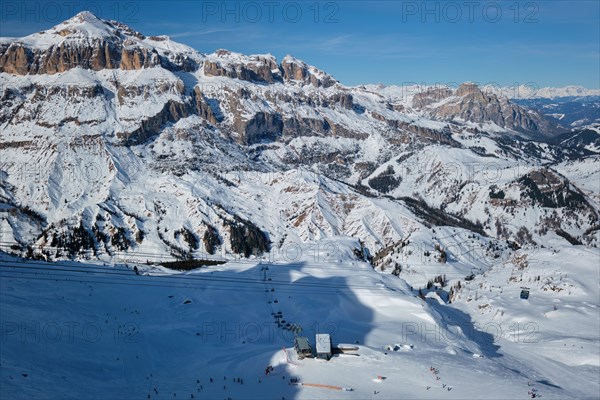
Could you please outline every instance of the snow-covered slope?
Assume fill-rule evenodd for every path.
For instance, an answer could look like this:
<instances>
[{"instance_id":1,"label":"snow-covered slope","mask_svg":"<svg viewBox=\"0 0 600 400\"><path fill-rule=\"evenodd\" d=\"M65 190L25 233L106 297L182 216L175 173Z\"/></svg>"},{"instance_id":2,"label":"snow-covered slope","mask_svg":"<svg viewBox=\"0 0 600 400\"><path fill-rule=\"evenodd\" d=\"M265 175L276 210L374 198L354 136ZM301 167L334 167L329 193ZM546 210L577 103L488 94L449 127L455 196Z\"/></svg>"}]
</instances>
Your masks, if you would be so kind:
<instances>
[{"instance_id":1,"label":"snow-covered slope","mask_svg":"<svg viewBox=\"0 0 600 400\"><path fill-rule=\"evenodd\" d=\"M589 267L599 257L598 251L562 247L553 251L521 251L469 282L453 276L447 286L423 291L421 299L404 279L374 271L369 264L347 257L334 255L332 249L357 246L357 242L337 237L300 248L303 255L293 262L273 263L230 263L181 274L139 264L140 276L127 268L95 264L26 262L5 258L0 275L0 306L3 328L3 345L0 354L0 395L4 398L131 398L238 398L242 399L367 398L530 398L532 393L541 398L594 397L599 391L598 370L598 270ZM315 333L330 333L334 345L358 346L355 354L336 355L329 361L307 358L299 361L294 349L291 326L299 324L314 347ZM463 288L454 290L453 303L446 303L448 289L460 280ZM519 299L520 285L531 287L529 300ZM469 269L468 261L455 261L456 268ZM265 376L267 365L275 370ZM289 385L292 378L302 385ZM411 274L403 275L411 283Z\"/></svg>"}]
</instances>

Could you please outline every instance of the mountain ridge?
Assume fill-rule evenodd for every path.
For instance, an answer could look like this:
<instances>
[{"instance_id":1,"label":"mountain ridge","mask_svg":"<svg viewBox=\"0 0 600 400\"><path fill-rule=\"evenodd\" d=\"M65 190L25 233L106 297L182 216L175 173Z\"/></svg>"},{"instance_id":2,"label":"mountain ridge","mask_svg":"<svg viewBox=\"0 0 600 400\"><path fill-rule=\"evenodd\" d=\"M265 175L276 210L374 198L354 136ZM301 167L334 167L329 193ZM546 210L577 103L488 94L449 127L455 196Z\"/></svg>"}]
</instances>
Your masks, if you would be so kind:
<instances>
[{"instance_id":1,"label":"mountain ridge","mask_svg":"<svg viewBox=\"0 0 600 400\"><path fill-rule=\"evenodd\" d=\"M584 150L564 148L547 140L562 131L537 112L520 107L468 83L455 90L439 89L413 93L409 101L390 88L344 86L328 74L288 55L278 63L272 55L244 55L221 49L209 55L176 44L165 37L146 37L117 23L104 22L84 12L47 34L57 41L37 49L16 64L18 52L27 50L17 39L0 43L0 104L0 149L4 163L0 198L11 212L3 215L2 231L7 241L25 253L30 245L50 257L64 257L71 246L99 258L121 253L166 253L181 258L218 250L225 254L258 255L271 245L280 249L294 241L308 242L333 235L358 236L373 253L417 230L429 229L422 213L418 216L405 207L402 198L410 197L438 210L451 223L464 219L487 235L533 244L564 240L557 230L590 245L597 242L598 201L586 178L569 172L574 182L551 168L597 154L587 142L570 141L588 147ZM253 235L255 248L241 249L237 240L241 231ZM304 170L320 178L317 191L310 181L289 179ZM527 215L520 223L508 224L516 209ZM283 203L273 204L268 193L277 193ZM83 23L94 34L86 35L77 30ZM489 166L496 170L497 179L488 179ZM7 64L10 71L20 66L22 74L6 73ZM68 234L75 227L85 239ZM33 169L34 182L22 179ZM300 201L284 193L303 194ZM258 176L258 182L247 182L247 176ZM580 184L584 189L582 201L578 196ZM506 198L492 198L502 191ZM68 46L70 34L76 46ZM118 237L113 244L106 237Z\"/></svg>"}]
</instances>

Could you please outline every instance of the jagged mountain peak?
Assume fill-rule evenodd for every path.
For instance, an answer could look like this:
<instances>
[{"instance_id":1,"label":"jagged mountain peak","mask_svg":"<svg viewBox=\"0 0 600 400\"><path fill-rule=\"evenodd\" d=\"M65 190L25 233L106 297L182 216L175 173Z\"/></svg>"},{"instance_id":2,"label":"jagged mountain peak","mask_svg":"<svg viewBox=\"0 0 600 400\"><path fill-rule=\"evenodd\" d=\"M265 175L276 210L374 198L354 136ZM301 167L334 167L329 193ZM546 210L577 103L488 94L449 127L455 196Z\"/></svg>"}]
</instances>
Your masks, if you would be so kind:
<instances>
[{"instance_id":1,"label":"jagged mountain peak","mask_svg":"<svg viewBox=\"0 0 600 400\"><path fill-rule=\"evenodd\" d=\"M482 89L476 84L477 83L467 81L463 83L457 88L456 93L458 96L462 96L466 95L483 93Z\"/></svg>"},{"instance_id":2,"label":"jagged mountain peak","mask_svg":"<svg viewBox=\"0 0 600 400\"><path fill-rule=\"evenodd\" d=\"M415 109L420 110L434 118L449 121L468 121L482 123L490 122L496 125L533 138L541 136L546 137L551 137L567 129L549 121L535 111L523 108L512 102L505 96L500 93L496 94L488 88L483 88L472 82L465 82L455 89L448 86L438 86L428 88L414 95L412 99L412 105Z\"/></svg>"},{"instance_id":3,"label":"jagged mountain peak","mask_svg":"<svg viewBox=\"0 0 600 400\"><path fill-rule=\"evenodd\" d=\"M278 68L278 65L276 57L270 53L262 54L245 54L225 49L218 49L213 52L205 55L206 59L216 61L223 65L239 65L251 63L251 64L259 66L266 66L270 67L274 70Z\"/></svg>"},{"instance_id":4,"label":"jagged mountain peak","mask_svg":"<svg viewBox=\"0 0 600 400\"><path fill-rule=\"evenodd\" d=\"M310 65L303 61L289 54L287 54L281 61L281 67L285 75L288 80L305 81L308 79L313 85L318 86L317 82L322 82L326 88L339 82L329 74L314 66Z\"/></svg>"},{"instance_id":5,"label":"jagged mountain peak","mask_svg":"<svg viewBox=\"0 0 600 400\"><path fill-rule=\"evenodd\" d=\"M202 55L188 46L174 42L165 36L146 36L119 22L100 19L90 12L85 11L49 29L21 38L0 38L0 71L16 75L49 74L61 73L77 67L98 71L104 69L121 69L128 70L159 66L172 70L182 70L189 71L196 70Z\"/></svg>"},{"instance_id":6,"label":"jagged mountain peak","mask_svg":"<svg viewBox=\"0 0 600 400\"><path fill-rule=\"evenodd\" d=\"M145 37L124 24L114 21L110 21L99 18L89 11L82 11L71 18L62 22L47 30L35 33L18 40L31 47L42 48L59 45L64 42L80 41L109 40L118 41L126 39L128 37L136 37L143 40Z\"/></svg>"},{"instance_id":7,"label":"jagged mountain peak","mask_svg":"<svg viewBox=\"0 0 600 400\"><path fill-rule=\"evenodd\" d=\"M197 53L194 49L182 44L172 41L167 35L151 36L146 36L127 25L118 21L101 19L91 12L83 11L47 30L35 33L22 38L15 39L3 39L2 43L11 41L34 48L45 49L55 46L59 46L65 42L71 42L85 46L93 45L98 42L108 42L151 49L162 50L168 50L181 53Z\"/></svg>"},{"instance_id":8,"label":"jagged mountain peak","mask_svg":"<svg viewBox=\"0 0 600 400\"><path fill-rule=\"evenodd\" d=\"M202 69L205 76L212 77L220 76L252 82L269 83L289 83L326 88L338 83L332 76L319 69L291 56L286 56L280 65L271 53L247 55L224 49L219 49L210 54L203 54L192 48L173 41L167 36L146 36L117 21L104 20L87 11L83 11L69 19L49 29L20 38L0 38L0 72L19 75L60 73L76 67L98 71L104 69L120 69L129 70L160 66L169 70L182 70L190 72Z\"/></svg>"},{"instance_id":9,"label":"jagged mountain peak","mask_svg":"<svg viewBox=\"0 0 600 400\"><path fill-rule=\"evenodd\" d=\"M64 21L57 26L79 26L83 28L90 28L94 27L107 30L108 25L106 21L98 17L94 13L87 11L82 11L70 18Z\"/></svg>"},{"instance_id":10,"label":"jagged mountain peak","mask_svg":"<svg viewBox=\"0 0 600 400\"><path fill-rule=\"evenodd\" d=\"M311 85L315 87L329 87L339 82L332 77L332 76L317 68L289 55L285 56L279 63L272 53L247 55L224 49L219 49L212 53L207 55L203 63L205 76L221 76L248 81L266 83L279 83L283 82L304 85Z\"/></svg>"},{"instance_id":11,"label":"jagged mountain peak","mask_svg":"<svg viewBox=\"0 0 600 400\"><path fill-rule=\"evenodd\" d=\"M293 63L304 64L304 62L303 61L298 59L292 55L290 54L286 54L282 60L282 63Z\"/></svg>"}]
</instances>

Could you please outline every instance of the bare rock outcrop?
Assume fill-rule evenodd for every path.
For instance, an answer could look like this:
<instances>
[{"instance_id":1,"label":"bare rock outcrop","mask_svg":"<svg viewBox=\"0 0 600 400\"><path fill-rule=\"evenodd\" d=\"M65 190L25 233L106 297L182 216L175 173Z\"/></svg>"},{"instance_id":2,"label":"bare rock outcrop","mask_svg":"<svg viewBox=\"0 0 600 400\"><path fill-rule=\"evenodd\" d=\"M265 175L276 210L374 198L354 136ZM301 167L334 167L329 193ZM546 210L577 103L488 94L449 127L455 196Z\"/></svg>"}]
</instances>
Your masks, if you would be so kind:
<instances>
[{"instance_id":1,"label":"bare rock outcrop","mask_svg":"<svg viewBox=\"0 0 600 400\"><path fill-rule=\"evenodd\" d=\"M126 70L146 68L160 65L167 69L191 71L197 69L197 63L189 56L189 52L172 52L160 46L168 37L156 37L148 38L119 22L102 20L87 12L82 12L70 19L48 30L15 40L0 42L0 72L22 75L31 74L52 74L61 73L76 67L93 70L111 69L120 68ZM155 42L157 47L152 46Z\"/></svg>"},{"instance_id":2,"label":"bare rock outcrop","mask_svg":"<svg viewBox=\"0 0 600 400\"><path fill-rule=\"evenodd\" d=\"M32 51L19 43L14 43L9 45L4 45L0 47L0 71L12 74L23 75L28 73L31 67L31 65L34 59L34 55Z\"/></svg>"},{"instance_id":3,"label":"bare rock outcrop","mask_svg":"<svg viewBox=\"0 0 600 400\"><path fill-rule=\"evenodd\" d=\"M247 119L240 117L236 118L233 125L234 131L240 135L240 142L247 145L259 143L266 140L271 141L275 140L283 132L283 121L281 115L276 113L258 112L249 119Z\"/></svg>"},{"instance_id":4,"label":"bare rock outcrop","mask_svg":"<svg viewBox=\"0 0 600 400\"><path fill-rule=\"evenodd\" d=\"M320 87L327 88L337 83L337 82L334 78L322 71L288 55L281 61L280 68L281 69L284 81L289 82L299 82L303 84L310 84L315 87Z\"/></svg>"},{"instance_id":5,"label":"bare rock outcrop","mask_svg":"<svg viewBox=\"0 0 600 400\"><path fill-rule=\"evenodd\" d=\"M245 56L225 50L218 50L207 60L203 61L203 70L205 75L210 76L222 76L252 82L257 82L272 83L282 81L278 66L273 56L267 55L259 55Z\"/></svg>"},{"instance_id":6,"label":"bare rock outcrop","mask_svg":"<svg viewBox=\"0 0 600 400\"><path fill-rule=\"evenodd\" d=\"M119 68L125 70L138 70L143 68L147 68L160 65L159 55L144 48L125 48L122 49Z\"/></svg>"},{"instance_id":7,"label":"bare rock outcrop","mask_svg":"<svg viewBox=\"0 0 600 400\"><path fill-rule=\"evenodd\" d=\"M342 107L346 109L351 110L354 108L354 104L353 97L351 94L343 92L339 92L337 93L336 93L332 96L331 101L337 103Z\"/></svg>"},{"instance_id":8,"label":"bare rock outcrop","mask_svg":"<svg viewBox=\"0 0 600 400\"><path fill-rule=\"evenodd\" d=\"M479 123L492 122L499 126L527 135L540 135L548 137L553 136L562 131L561 127L555 126L537 112L529 110L512 103L506 97L499 97L492 93L485 92L473 83L464 83L455 90L448 88L431 88L421 93L416 94L413 98L412 106L416 109L425 111L435 118L449 121L454 120L459 120Z\"/></svg>"},{"instance_id":9,"label":"bare rock outcrop","mask_svg":"<svg viewBox=\"0 0 600 400\"><path fill-rule=\"evenodd\" d=\"M151 137L159 133L163 127L168 122L172 122L174 123L185 117L189 116L191 112L189 104L172 101L170 99L164 106L160 112L140 122L140 127L132 132L121 132L117 133L117 137L121 140L123 144L130 145L134 145L142 143Z\"/></svg>"},{"instance_id":10,"label":"bare rock outcrop","mask_svg":"<svg viewBox=\"0 0 600 400\"><path fill-rule=\"evenodd\" d=\"M182 55L175 56L171 59L160 55L155 50L139 47L125 46L121 43L108 40L94 40L90 44L80 45L75 45L68 43L63 43L43 49L30 48L23 44L18 42L0 46L0 72L22 75L33 74L51 74L61 73L76 67L93 70L112 69L119 68L125 70L136 70L160 65L169 70L179 70L192 71L197 68L195 61Z\"/></svg>"},{"instance_id":11,"label":"bare rock outcrop","mask_svg":"<svg viewBox=\"0 0 600 400\"><path fill-rule=\"evenodd\" d=\"M428 88L426 91L415 94L412 101L412 106L417 109L421 109L449 97L453 95L453 91L448 88Z\"/></svg>"},{"instance_id":12,"label":"bare rock outcrop","mask_svg":"<svg viewBox=\"0 0 600 400\"><path fill-rule=\"evenodd\" d=\"M306 136L320 136L328 134L330 132L331 128L330 124L325 119L307 118L303 118L296 116L295 117L286 119L284 122L283 131L283 135L287 138Z\"/></svg>"},{"instance_id":13,"label":"bare rock outcrop","mask_svg":"<svg viewBox=\"0 0 600 400\"><path fill-rule=\"evenodd\" d=\"M199 87L196 86L193 93L196 112L199 116L207 121L212 125L216 125L223 119L220 113L215 111L211 105L210 102L202 92Z\"/></svg>"}]
</instances>

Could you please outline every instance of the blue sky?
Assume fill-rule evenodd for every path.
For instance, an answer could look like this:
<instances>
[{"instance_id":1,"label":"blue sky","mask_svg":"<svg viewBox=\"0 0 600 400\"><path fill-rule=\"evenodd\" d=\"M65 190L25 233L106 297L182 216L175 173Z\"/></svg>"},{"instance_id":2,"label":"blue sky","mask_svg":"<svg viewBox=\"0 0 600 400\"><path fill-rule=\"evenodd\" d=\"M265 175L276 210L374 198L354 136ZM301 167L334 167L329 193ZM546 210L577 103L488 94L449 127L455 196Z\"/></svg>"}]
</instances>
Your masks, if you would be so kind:
<instances>
[{"instance_id":1,"label":"blue sky","mask_svg":"<svg viewBox=\"0 0 600 400\"><path fill-rule=\"evenodd\" d=\"M242 1L80 1L74 0L62 2L3 1L0 6L0 35L5 36L22 36L54 25L83 9L88 9L105 19L118 19L145 34L166 34L203 52L224 48L244 53L272 53L279 59L287 54L291 54L330 73L345 84L376 83L392 84L421 83L433 84L472 81L483 84L496 83L501 85L524 84L546 86L582 85L589 88L598 88L600 84L600 1L594 1L425 1L294 1L274 0Z\"/></svg>"}]
</instances>

